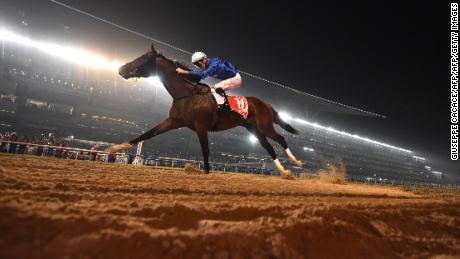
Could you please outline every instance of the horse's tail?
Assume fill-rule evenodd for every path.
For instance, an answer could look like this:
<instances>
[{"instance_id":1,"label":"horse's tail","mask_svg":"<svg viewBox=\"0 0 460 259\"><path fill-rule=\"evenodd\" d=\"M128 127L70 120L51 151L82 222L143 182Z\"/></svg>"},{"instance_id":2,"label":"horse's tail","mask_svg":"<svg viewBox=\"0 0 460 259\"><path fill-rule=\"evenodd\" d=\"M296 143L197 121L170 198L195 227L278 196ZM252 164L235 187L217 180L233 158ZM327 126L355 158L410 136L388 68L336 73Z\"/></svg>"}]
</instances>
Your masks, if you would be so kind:
<instances>
[{"instance_id":1,"label":"horse's tail","mask_svg":"<svg viewBox=\"0 0 460 259\"><path fill-rule=\"evenodd\" d=\"M283 120L281 118L279 114L274 108L270 106L271 109L273 114L273 121L274 123L279 125L280 127L293 134L298 134L299 132L298 130L294 128L289 124Z\"/></svg>"}]
</instances>

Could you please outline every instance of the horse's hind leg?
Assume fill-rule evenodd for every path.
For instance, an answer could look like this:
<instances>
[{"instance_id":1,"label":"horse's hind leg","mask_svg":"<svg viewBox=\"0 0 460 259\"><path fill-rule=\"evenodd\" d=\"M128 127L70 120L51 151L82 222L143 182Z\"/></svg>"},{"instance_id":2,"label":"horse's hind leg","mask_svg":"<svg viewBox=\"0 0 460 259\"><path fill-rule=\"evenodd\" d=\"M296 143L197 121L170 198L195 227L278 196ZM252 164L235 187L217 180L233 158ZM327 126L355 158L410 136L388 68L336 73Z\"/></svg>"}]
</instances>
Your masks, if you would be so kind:
<instances>
[{"instance_id":1,"label":"horse's hind leg","mask_svg":"<svg viewBox=\"0 0 460 259\"><path fill-rule=\"evenodd\" d=\"M277 142L285 149L286 153L288 156L291 163L298 167L300 167L302 166L302 162L296 158L290 150L286 142L284 137L276 132L276 131L273 127L273 125L270 126L266 129L264 130L264 134L268 137Z\"/></svg>"},{"instance_id":2,"label":"horse's hind leg","mask_svg":"<svg viewBox=\"0 0 460 259\"><path fill-rule=\"evenodd\" d=\"M301 167L303 163L295 157L290 150L283 136L277 133L274 128L273 121L273 114L271 110L267 107L266 109L259 109L259 113L255 120L257 127L262 133L264 135L272 139L280 144L285 150L288 156L290 161L296 166Z\"/></svg>"},{"instance_id":3,"label":"horse's hind leg","mask_svg":"<svg viewBox=\"0 0 460 259\"><path fill-rule=\"evenodd\" d=\"M259 141L259 142L266 150L270 155L277 169L280 173L282 177L287 178L292 178L292 173L288 170L284 169L277 157L272 145L271 145L263 134L254 126L250 125L246 125L246 127L250 132L254 134Z\"/></svg>"}]
</instances>

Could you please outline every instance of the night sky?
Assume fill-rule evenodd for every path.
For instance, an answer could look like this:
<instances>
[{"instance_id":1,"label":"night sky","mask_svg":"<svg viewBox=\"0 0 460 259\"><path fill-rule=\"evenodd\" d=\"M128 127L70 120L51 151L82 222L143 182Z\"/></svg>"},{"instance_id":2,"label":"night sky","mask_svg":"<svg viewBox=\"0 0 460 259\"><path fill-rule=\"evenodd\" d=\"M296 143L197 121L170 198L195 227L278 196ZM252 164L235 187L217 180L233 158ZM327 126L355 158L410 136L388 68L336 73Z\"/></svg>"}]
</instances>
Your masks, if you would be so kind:
<instances>
[{"instance_id":1,"label":"night sky","mask_svg":"<svg viewBox=\"0 0 460 259\"><path fill-rule=\"evenodd\" d=\"M419 152L437 164L453 172L460 167L460 163L450 162L450 125L449 119L450 91L450 4L438 2L414 2L410 3L394 2L358 3L280 2L273 3L266 1L213 1L209 3L202 1L119 1L61 0L68 4L188 50L203 50L210 56L220 56L236 64L239 69L256 74L306 92L352 106L387 116L386 119L349 116L325 115L318 119L331 125ZM50 5L46 0L40 0L35 3ZM63 8L56 6L57 13Z\"/></svg>"}]
</instances>

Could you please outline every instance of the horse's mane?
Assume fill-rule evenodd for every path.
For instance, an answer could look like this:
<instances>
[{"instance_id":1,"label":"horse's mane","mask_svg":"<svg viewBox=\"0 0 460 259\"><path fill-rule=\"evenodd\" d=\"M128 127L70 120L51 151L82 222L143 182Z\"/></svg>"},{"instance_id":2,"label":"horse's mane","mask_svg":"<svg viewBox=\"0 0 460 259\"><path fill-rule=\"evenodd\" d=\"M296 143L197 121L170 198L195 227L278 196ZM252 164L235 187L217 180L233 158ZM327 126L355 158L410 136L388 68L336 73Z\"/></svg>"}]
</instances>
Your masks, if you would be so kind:
<instances>
[{"instance_id":1,"label":"horse's mane","mask_svg":"<svg viewBox=\"0 0 460 259\"><path fill-rule=\"evenodd\" d=\"M172 65L183 69L187 71L191 71L192 70L189 66L184 63L183 62L167 58L166 56L161 53L159 53L156 55L163 58L167 61ZM201 79L190 75L180 75L183 77L193 82L208 86L205 84L200 82Z\"/></svg>"},{"instance_id":2,"label":"horse's mane","mask_svg":"<svg viewBox=\"0 0 460 259\"><path fill-rule=\"evenodd\" d=\"M179 67L185 70L189 71L193 70L184 63L183 62L172 59L167 58L166 56L161 53L159 53L156 55L163 58L173 65L177 67Z\"/></svg>"}]
</instances>

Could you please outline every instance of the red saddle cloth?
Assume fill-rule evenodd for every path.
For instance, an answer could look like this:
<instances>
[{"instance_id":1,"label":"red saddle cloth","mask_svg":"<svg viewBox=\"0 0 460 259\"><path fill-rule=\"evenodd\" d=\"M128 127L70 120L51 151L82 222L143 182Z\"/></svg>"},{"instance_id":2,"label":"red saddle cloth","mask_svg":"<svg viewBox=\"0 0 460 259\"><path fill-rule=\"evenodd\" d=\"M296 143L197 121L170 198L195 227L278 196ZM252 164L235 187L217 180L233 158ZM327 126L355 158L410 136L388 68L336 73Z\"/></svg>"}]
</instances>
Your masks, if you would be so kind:
<instances>
[{"instance_id":1,"label":"red saddle cloth","mask_svg":"<svg viewBox=\"0 0 460 259\"><path fill-rule=\"evenodd\" d=\"M231 109L236 112L243 116L246 120L247 119L248 113L248 106L247 99L243 96L227 96L227 99Z\"/></svg>"}]
</instances>

